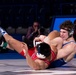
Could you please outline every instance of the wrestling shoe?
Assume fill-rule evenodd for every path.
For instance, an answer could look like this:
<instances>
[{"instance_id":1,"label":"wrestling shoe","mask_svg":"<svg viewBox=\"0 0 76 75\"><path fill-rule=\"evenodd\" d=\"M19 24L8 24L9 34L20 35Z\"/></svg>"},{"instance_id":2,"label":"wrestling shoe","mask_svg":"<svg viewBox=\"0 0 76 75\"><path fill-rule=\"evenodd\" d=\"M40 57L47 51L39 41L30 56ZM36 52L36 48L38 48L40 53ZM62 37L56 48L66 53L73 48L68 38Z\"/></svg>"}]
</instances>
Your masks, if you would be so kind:
<instances>
[{"instance_id":1,"label":"wrestling shoe","mask_svg":"<svg viewBox=\"0 0 76 75\"><path fill-rule=\"evenodd\" d=\"M0 32L3 37L6 33L7 35L7 33L1 26L0 28Z\"/></svg>"}]
</instances>

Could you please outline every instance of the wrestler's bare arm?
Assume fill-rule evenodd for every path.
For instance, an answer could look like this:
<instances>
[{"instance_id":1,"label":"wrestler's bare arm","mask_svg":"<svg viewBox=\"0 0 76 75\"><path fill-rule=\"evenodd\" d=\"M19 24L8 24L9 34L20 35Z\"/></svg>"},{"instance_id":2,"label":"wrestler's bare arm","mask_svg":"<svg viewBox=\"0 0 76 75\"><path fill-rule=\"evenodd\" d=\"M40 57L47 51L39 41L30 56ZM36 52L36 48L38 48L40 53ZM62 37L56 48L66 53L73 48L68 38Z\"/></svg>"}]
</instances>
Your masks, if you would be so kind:
<instances>
[{"instance_id":1,"label":"wrestler's bare arm","mask_svg":"<svg viewBox=\"0 0 76 75\"><path fill-rule=\"evenodd\" d=\"M63 58L69 55L75 51L75 45L76 47L75 43L71 42L72 43L68 44L64 47L62 49L58 50L57 56L56 60L57 59Z\"/></svg>"},{"instance_id":2,"label":"wrestler's bare arm","mask_svg":"<svg viewBox=\"0 0 76 75\"><path fill-rule=\"evenodd\" d=\"M69 55L66 57L65 56L66 59L64 60L68 62L73 59L76 53L76 45L75 48L73 52Z\"/></svg>"},{"instance_id":3,"label":"wrestler's bare arm","mask_svg":"<svg viewBox=\"0 0 76 75\"><path fill-rule=\"evenodd\" d=\"M26 59L29 66L34 69L37 70L46 69L48 66L45 62L39 59L36 59L35 61L31 59L31 58L27 52L26 57Z\"/></svg>"}]
</instances>

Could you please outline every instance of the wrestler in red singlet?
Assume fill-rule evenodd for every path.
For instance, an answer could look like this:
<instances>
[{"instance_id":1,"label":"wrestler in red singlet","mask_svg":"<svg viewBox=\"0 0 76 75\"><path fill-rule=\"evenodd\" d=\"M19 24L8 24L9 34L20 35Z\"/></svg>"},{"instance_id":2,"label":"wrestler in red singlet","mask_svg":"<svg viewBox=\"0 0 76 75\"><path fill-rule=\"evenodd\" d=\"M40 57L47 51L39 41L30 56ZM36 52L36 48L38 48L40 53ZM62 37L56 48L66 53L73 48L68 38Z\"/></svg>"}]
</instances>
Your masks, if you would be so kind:
<instances>
[{"instance_id":1,"label":"wrestler in red singlet","mask_svg":"<svg viewBox=\"0 0 76 75\"><path fill-rule=\"evenodd\" d=\"M44 43L41 43L36 46L37 47L32 48L29 50L28 51L29 54L33 60L39 59L42 60L49 65L49 64L55 60L56 56L56 55L53 50L51 50L50 46L48 44ZM50 57L49 62L48 59L44 59L49 56L51 55L51 59ZM24 56L24 52L22 51L20 54ZM34 51L37 50L37 52Z\"/></svg>"}]
</instances>

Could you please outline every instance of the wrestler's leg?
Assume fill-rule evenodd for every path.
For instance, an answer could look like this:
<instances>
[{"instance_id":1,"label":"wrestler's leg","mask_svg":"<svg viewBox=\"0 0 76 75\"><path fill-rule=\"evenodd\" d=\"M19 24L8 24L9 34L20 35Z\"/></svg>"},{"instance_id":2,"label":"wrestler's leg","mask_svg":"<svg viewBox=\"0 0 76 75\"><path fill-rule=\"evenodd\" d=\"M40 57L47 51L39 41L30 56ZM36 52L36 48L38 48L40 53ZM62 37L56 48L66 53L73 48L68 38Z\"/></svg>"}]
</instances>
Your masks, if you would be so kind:
<instances>
[{"instance_id":1,"label":"wrestler's leg","mask_svg":"<svg viewBox=\"0 0 76 75\"><path fill-rule=\"evenodd\" d=\"M55 30L54 30L48 34L49 39L51 40L55 38L60 36L59 32Z\"/></svg>"},{"instance_id":2,"label":"wrestler's leg","mask_svg":"<svg viewBox=\"0 0 76 75\"><path fill-rule=\"evenodd\" d=\"M4 30L1 28L0 29L1 33L5 39L8 44L9 44L11 48L15 49L18 53L21 53L23 49L23 48L28 49L27 45L15 39L11 36ZM24 48L24 46L25 46L25 47Z\"/></svg>"}]
</instances>

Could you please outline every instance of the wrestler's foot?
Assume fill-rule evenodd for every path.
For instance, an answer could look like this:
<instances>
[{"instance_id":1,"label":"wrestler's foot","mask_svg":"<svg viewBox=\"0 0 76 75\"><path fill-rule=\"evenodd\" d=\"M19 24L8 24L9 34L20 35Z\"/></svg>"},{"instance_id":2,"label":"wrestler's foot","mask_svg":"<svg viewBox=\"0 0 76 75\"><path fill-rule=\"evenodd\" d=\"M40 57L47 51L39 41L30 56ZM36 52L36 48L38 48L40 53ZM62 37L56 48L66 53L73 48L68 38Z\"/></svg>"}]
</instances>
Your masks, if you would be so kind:
<instances>
[{"instance_id":1,"label":"wrestler's foot","mask_svg":"<svg viewBox=\"0 0 76 75\"><path fill-rule=\"evenodd\" d=\"M8 33L4 30L4 29L0 27L0 31L3 36Z\"/></svg>"}]
</instances>

